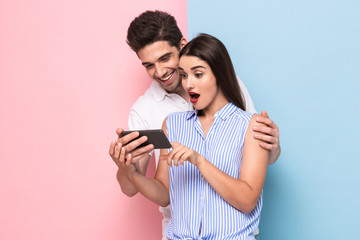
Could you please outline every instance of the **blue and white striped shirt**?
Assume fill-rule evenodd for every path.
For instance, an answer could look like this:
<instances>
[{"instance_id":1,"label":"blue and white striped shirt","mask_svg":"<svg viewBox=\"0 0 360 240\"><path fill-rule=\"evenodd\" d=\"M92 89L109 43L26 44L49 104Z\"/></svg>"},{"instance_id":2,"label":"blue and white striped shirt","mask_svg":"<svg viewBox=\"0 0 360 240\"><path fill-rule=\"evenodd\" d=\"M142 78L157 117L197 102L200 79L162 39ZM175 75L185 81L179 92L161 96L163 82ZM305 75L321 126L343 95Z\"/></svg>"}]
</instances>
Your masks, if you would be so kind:
<instances>
[{"instance_id":1,"label":"blue and white striped shirt","mask_svg":"<svg viewBox=\"0 0 360 240\"><path fill-rule=\"evenodd\" d=\"M202 176L199 170L189 162L185 162L184 165L169 167L170 204L172 216L169 223L166 236L170 239L246 239L258 226L260 218L260 213L262 205L262 192L255 208L248 214L243 213L233 207L220 197L210 185ZM189 148L193 149L226 174L238 179L239 175L245 134L252 114L241 110L231 103L229 103L216 113L213 123L205 138L196 110L182 113L175 113L168 116L167 121L167 129L168 137L171 142L178 142Z\"/></svg>"}]
</instances>

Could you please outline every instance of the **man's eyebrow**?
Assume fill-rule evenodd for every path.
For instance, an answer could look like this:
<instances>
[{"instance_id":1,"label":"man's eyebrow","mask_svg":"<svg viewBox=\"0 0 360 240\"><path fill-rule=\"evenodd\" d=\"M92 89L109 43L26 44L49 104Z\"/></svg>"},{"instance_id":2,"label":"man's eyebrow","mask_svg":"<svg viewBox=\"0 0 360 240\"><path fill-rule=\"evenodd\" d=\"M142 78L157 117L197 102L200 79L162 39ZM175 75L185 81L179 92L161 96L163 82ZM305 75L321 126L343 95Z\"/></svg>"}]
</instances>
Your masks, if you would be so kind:
<instances>
[{"instance_id":1,"label":"man's eyebrow","mask_svg":"<svg viewBox=\"0 0 360 240\"><path fill-rule=\"evenodd\" d=\"M169 57L174 53L171 52L167 52L169 53L166 53L158 58L158 60L159 60ZM142 65L147 65L152 64L154 63L146 62L142 62Z\"/></svg>"},{"instance_id":2,"label":"man's eyebrow","mask_svg":"<svg viewBox=\"0 0 360 240\"><path fill-rule=\"evenodd\" d=\"M151 65L153 63L147 62L142 62L143 67L144 66L147 65Z\"/></svg>"},{"instance_id":3,"label":"man's eyebrow","mask_svg":"<svg viewBox=\"0 0 360 240\"><path fill-rule=\"evenodd\" d=\"M165 58L169 57L174 53L171 52L169 52L165 54L158 58L159 60Z\"/></svg>"}]
</instances>

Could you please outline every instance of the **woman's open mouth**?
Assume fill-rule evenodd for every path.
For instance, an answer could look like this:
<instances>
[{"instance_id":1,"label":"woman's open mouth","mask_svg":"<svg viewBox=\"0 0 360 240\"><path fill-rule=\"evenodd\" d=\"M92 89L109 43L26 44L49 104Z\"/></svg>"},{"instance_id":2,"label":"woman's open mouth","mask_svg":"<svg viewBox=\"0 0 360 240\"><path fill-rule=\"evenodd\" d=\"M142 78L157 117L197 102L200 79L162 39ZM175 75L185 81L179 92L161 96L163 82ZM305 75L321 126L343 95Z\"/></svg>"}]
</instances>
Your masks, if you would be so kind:
<instances>
[{"instance_id":1,"label":"woman's open mouth","mask_svg":"<svg viewBox=\"0 0 360 240\"><path fill-rule=\"evenodd\" d=\"M198 100L200 96L200 95L194 92L188 92L188 95L189 93L191 103L196 103Z\"/></svg>"}]
</instances>

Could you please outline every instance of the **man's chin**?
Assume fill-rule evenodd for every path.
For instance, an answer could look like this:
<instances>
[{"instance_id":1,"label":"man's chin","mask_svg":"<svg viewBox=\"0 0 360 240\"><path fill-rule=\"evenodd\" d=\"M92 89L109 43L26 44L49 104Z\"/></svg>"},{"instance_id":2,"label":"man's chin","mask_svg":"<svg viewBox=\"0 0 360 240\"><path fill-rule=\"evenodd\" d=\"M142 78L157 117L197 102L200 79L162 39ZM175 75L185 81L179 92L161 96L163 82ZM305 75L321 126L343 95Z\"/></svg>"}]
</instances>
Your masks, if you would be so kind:
<instances>
[{"instance_id":1,"label":"man's chin","mask_svg":"<svg viewBox=\"0 0 360 240\"><path fill-rule=\"evenodd\" d=\"M182 87L181 83L180 81L175 79L171 79L171 81L167 82L162 81L158 80L157 81L162 87L163 88L168 92L170 93L174 93L177 92L178 89Z\"/></svg>"},{"instance_id":2,"label":"man's chin","mask_svg":"<svg viewBox=\"0 0 360 240\"><path fill-rule=\"evenodd\" d=\"M177 88L170 85L165 86L163 85L162 85L165 90L170 93L174 93L176 89Z\"/></svg>"},{"instance_id":3,"label":"man's chin","mask_svg":"<svg viewBox=\"0 0 360 240\"><path fill-rule=\"evenodd\" d=\"M164 82L159 80L157 81L165 90L170 91L176 88L174 85L175 85L173 81L169 82Z\"/></svg>"}]
</instances>

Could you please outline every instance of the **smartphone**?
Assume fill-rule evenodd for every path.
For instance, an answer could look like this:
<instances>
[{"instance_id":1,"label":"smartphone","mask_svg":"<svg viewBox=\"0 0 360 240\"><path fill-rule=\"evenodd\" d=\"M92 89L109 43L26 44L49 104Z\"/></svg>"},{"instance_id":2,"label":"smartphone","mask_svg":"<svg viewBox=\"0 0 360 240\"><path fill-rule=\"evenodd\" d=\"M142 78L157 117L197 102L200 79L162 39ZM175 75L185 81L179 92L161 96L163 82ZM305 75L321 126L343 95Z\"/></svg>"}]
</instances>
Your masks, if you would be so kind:
<instances>
[{"instance_id":1,"label":"smartphone","mask_svg":"<svg viewBox=\"0 0 360 240\"><path fill-rule=\"evenodd\" d=\"M135 139L133 140L135 140L143 136L147 136L148 138L148 140L142 144L137 147L139 148L145 146L149 144L153 144L155 149L170 148L171 148L171 145L165 134L162 129L153 129L149 130L143 130L123 131L121 135L122 136L124 136L132 132L139 132L140 136Z\"/></svg>"}]
</instances>

